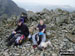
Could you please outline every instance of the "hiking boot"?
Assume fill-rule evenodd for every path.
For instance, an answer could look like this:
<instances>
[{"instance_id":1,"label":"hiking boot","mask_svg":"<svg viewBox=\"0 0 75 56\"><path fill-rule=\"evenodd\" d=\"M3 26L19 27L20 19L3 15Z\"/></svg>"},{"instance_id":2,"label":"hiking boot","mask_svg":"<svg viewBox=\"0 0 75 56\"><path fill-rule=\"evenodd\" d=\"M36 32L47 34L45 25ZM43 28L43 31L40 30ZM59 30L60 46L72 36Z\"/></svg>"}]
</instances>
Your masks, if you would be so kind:
<instances>
[{"instance_id":1,"label":"hiking boot","mask_svg":"<svg viewBox=\"0 0 75 56\"><path fill-rule=\"evenodd\" d=\"M33 45L33 48L36 48L37 46L38 45Z\"/></svg>"}]
</instances>

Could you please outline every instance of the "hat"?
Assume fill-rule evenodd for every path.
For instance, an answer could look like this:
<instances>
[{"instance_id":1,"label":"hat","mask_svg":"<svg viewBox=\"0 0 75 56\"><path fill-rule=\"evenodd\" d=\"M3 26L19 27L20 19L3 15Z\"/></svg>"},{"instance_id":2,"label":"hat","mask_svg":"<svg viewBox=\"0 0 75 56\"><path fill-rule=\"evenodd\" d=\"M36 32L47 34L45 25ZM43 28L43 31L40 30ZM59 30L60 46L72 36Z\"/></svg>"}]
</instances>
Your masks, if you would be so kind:
<instances>
[{"instance_id":1,"label":"hat","mask_svg":"<svg viewBox=\"0 0 75 56\"><path fill-rule=\"evenodd\" d=\"M18 21L24 23L24 19L22 18Z\"/></svg>"}]
</instances>

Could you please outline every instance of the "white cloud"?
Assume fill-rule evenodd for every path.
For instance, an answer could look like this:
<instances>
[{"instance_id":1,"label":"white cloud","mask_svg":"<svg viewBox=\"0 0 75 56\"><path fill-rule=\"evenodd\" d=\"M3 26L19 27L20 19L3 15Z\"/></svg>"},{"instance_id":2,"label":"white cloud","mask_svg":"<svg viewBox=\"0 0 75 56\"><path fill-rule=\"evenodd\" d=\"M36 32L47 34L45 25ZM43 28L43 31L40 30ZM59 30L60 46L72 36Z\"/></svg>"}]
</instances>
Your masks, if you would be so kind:
<instances>
[{"instance_id":1,"label":"white cloud","mask_svg":"<svg viewBox=\"0 0 75 56\"><path fill-rule=\"evenodd\" d=\"M69 5L74 7L75 5L75 0L12 0L14 1L18 4L31 4L35 5L35 4L48 5Z\"/></svg>"},{"instance_id":2,"label":"white cloud","mask_svg":"<svg viewBox=\"0 0 75 56\"><path fill-rule=\"evenodd\" d=\"M14 2L17 3L18 6L23 8L27 10L33 10L34 11L34 10L37 10L37 11L44 8L48 8L49 6L60 6L61 7L62 4L63 7L65 7L65 4L67 7L70 7L71 6L71 7L75 7L75 0L13 0ZM48 7L47 6L48 6Z\"/></svg>"}]
</instances>

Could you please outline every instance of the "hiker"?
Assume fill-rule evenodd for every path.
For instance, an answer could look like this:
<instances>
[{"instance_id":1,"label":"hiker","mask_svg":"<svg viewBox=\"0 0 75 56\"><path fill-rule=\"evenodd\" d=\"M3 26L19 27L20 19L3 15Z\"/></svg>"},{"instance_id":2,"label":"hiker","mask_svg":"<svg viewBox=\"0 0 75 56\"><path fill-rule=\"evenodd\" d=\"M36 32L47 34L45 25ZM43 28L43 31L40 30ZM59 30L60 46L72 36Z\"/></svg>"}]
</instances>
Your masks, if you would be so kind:
<instances>
[{"instance_id":1,"label":"hiker","mask_svg":"<svg viewBox=\"0 0 75 56\"><path fill-rule=\"evenodd\" d=\"M46 31L46 25L45 25L43 20L40 20L40 22L37 27L36 29L40 31L36 33L35 33L32 38L33 43L33 47L36 48L38 44L39 46L41 44L41 42L45 42L46 40L46 33L45 35Z\"/></svg>"},{"instance_id":2,"label":"hiker","mask_svg":"<svg viewBox=\"0 0 75 56\"><path fill-rule=\"evenodd\" d=\"M7 46L10 46L14 43L12 42L16 42L14 41L18 42L20 39L26 39L26 36L27 38L29 34L29 30L27 26L25 25L23 20L21 18L18 23L18 26L17 27L12 33L9 37L9 39L8 37L6 41L8 42ZM15 39L15 35L17 35L17 37ZM19 43L16 43L16 45L17 44ZM19 35L19 39L18 37ZM12 39L13 39L13 40L12 41ZM21 44L22 44L22 43L21 42Z\"/></svg>"},{"instance_id":3,"label":"hiker","mask_svg":"<svg viewBox=\"0 0 75 56\"><path fill-rule=\"evenodd\" d=\"M22 15L21 13L20 19L24 20L25 23L27 20L27 13L22 12Z\"/></svg>"}]
</instances>

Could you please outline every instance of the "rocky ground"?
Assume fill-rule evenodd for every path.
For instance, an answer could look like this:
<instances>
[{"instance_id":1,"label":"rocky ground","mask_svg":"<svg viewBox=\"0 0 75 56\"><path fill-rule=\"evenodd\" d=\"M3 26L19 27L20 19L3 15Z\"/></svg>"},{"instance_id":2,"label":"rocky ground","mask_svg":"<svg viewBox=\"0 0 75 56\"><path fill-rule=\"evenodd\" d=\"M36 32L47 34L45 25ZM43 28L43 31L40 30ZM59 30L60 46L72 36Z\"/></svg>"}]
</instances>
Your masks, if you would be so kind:
<instances>
[{"instance_id":1,"label":"rocky ground","mask_svg":"<svg viewBox=\"0 0 75 56\"><path fill-rule=\"evenodd\" d=\"M37 49L33 49L32 44L32 43L28 41L23 44L22 47L22 48L18 46L16 47L12 45L11 47L7 47L6 44L5 40L11 33L15 28L16 26L16 22L18 19L17 17L9 18L10 19L5 19L1 21L0 22L0 56L58 56L60 50L61 51L75 51L75 12L72 12L64 11L60 9L52 10L50 11L46 9L43 10L43 11L35 13L31 11L28 11L28 22L26 24L30 27L34 25L35 26L36 26L39 20L42 19L44 20L46 25L47 25L47 39L50 40L53 46L54 47L48 47L46 50L42 51L41 51L36 48Z\"/></svg>"}]
</instances>

